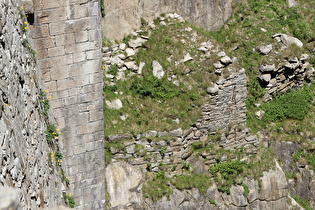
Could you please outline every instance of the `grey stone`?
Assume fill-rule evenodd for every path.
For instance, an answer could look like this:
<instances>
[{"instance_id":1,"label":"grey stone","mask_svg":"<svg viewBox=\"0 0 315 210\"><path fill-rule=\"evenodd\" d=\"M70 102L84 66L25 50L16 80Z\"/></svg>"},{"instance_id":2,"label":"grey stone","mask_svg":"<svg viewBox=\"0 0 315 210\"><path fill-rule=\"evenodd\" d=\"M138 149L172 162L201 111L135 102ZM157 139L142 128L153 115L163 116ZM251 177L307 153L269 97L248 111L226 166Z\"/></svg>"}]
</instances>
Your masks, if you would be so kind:
<instances>
[{"instance_id":1,"label":"grey stone","mask_svg":"<svg viewBox=\"0 0 315 210\"><path fill-rule=\"evenodd\" d=\"M152 62L153 72L153 76L157 77L159 79L164 78L162 77L166 74L165 73L162 66L156 61L154 61Z\"/></svg>"},{"instance_id":2,"label":"grey stone","mask_svg":"<svg viewBox=\"0 0 315 210\"><path fill-rule=\"evenodd\" d=\"M218 94L219 88L220 87L216 84L211 85L213 86L207 87L207 93L213 95L214 95Z\"/></svg>"},{"instance_id":3,"label":"grey stone","mask_svg":"<svg viewBox=\"0 0 315 210\"><path fill-rule=\"evenodd\" d=\"M110 198L108 202L110 202L112 208L117 207L121 205L123 206L133 202L139 202L140 190L139 186L141 185L141 181L143 176L140 170L136 167L131 165L126 162L118 161L119 162L112 163L106 167L105 173L105 177L107 184L107 191L110 195Z\"/></svg>"},{"instance_id":4,"label":"grey stone","mask_svg":"<svg viewBox=\"0 0 315 210\"><path fill-rule=\"evenodd\" d=\"M223 57L227 55L226 54L224 51L222 51L217 54L219 57Z\"/></svg>"},{"instance_id":5,"label":"grey stone","mask_svg":"<svg viewBox=\"0 0 315 210\"><path fill-rule=\"evenodd\" d=\"M269 83L269 82L271 79L271 74L263 74L260 76L260 80L264 83Z\"/></svg>"},{"instance_id":6,"label":"grey stone","mask_svg":"<svg viewBox=\"0 0 315 210\"><path fill-rule=\"evenodd\" d=\"M255 112L255 117L256 115L257 119L261 120L264 116L265 112L262 110L258 110L260 111Z\"/></svg>"},{"instance_id":7,"label":"grey stone","mask_svg":"<svg viewBox=\"0 0 315 210\"><path fill-rule=\"evenodd\" d=\"M18 209L20 208L20 193L18 189L16 189L9 187L5 187L1 186L0 189L0 208L1 210Z\"/></svg>"},{"instance_id":8,"label":"grey stone","mask_svg":"<svg viewBox=\"0 0 315 210\"><path fill-rule=\"evenodd\" d=\"M225 56L220 59L221 63L225 64L223 65L228 65L232 63L232 59L228 56Z\"/></svg>"},{"instance_id":9,"label":"grey stone","mask_svg":"<svg viewBox=\"0 0 315 210\"><path fill-rule=\"evenodd\" d=\"M142 46L144 42L145 42L148 40L138 37L135 39L133 39L128 42L128 46L134 49Z\"/></svg>"},{"instance_id":10,"label":"grey stone","mask_svg":"<svg viewBox=\"0 0 315 210\"><path fill-rule=\"evenodd\" d=\"M275 65L276 64L262 64L259 69L261 71L259 72L265 73L270 72L274 72L276 70Z\"/></svg>"},{"instance_id":11,"label":"grey stone","mask_svg":"<svg viewBox=\"0 0 315 210\"><path fill-rule=\"evenodd\" d=\"M127 57L128 57L132 56L136 54L134 49L130 48L128 48L124 51L127 53Z\"/></svg>"},{"instance_id":12,"label":"grey stone","mask_svg":"<svg viewBox=\"0 0 315 210\"><path fill-rule=\"evenodd\" d=\"M273 35L273 38L278 38L276 37L280 38L281 42L286 46L288 47L289 45L294 44L301 48L303 47L303 43L298 39L294 37L293 37L285 34L280 33Z\"/></svg>"},{"instance_id":13,"label":"grey stone","mask_svg":"<svg viewBox=\"0 0 315 210\"><path fill-rule=\"evenodd\" d=\"M271 43L270 45L267 45L259 47L259 49L258 49L260 53L264 55L268 55L271 51L273 47L272 47Z\"/></svg>"},{"instance_id":14,"label":"grey stone","mask_svg":"<svg viewBox=\"0 0 315 210\"><path fill-rule=\"evenodd\" d=\"M122 103L120 99L116 99L112 101L105 101L106 104L108 108L112 109L117 110L121 109L123 107Z\"/></svg>"},{"instance_id":15,"label":"grey stone","mask_svg":"<svg viewBox=\"0 0 315 210\"><path fill-rule=\"evenodd\" d=\"M300 58L301 61L304 61L309 59L309 55L307 54L302 54Z\"/></svg>"},{"instance_id":16,"label":"grey stone","mask_svg":"<svg viewBox=\"0 0 315 210\"><path fill-rule=\"evenodd\" d=\"M290 8L293 7L297 6L299 4L294 0L287 0L288 5Z\"/></svg>"},{"instance_id":17,"label":"grey stone","mask_svg":"<svg viewBox=\"0 0 315 210\"><path fill-rule=\"evenodd\" d=\"M188 52L180 62L182 63L186 63L185 62L193 60L193 56L192 58L191 56Z\"/></svg>"},{"instance_id":18,"label":"grey stone","mask_svg":"<svg viewBox=\"0 0 315 210\"><path fill-rule=\"evenodd\" d=\"M213 63L213 65L216 69L220 69L225 67L224 63L223 65L220 61Z\"/></svg>"},{"instance_id":19,"label":"grey stone","mask_svg":"<svg viewBox=\"0 0 315 210\"><path fill-rule=\"evenodd\" d=\"M125 62L124 65L127 69L132 70L138 70L138 68L135 62L133 61L128 61L130 62Z\"/></svg>"}]
</instances>

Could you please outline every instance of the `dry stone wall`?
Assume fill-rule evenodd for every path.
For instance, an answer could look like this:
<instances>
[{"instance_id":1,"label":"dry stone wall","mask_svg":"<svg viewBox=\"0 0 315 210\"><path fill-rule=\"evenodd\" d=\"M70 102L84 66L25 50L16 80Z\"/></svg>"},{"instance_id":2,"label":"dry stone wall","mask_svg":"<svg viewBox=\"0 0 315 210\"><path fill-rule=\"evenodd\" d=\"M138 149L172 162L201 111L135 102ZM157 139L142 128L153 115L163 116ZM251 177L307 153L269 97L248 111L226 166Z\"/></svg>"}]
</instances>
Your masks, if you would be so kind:
<instances>
[{"instance_id":1,"label":"dry stone wall","mask_svg":"<svg viewBox=\"0 0 315 210\"><path fill-rule=\"evenodd\" d=\"M22 30L23 22L21 18L21 13L15 0L5 0L0 2L0 186L13 187L18 189L15 194L11 194L11 190L6 189L0 192L7 194L0 197L6 199L4 203L3 199L0 203L1 209L6 208L6 202L15 201L14 206L19 206L19 209L35 209L49 207L59 204L63 204L62 192L66 187L62 184L60 176L54 166L49 165L49 155L53 148L48 144L44 133L47 126L47 118L43 115L39 97L41 89L41 83L38 68L32 53L35 53L28 44L26 35Z\"/></svg>"},{"instance_id":2,"label":"dry stone wall","mask_svg":"<svg viewBox=\"0 0 315 210\"><path fill-rule=\"evenodd\" d=\"M200 27L204 28L207 30L218 30L229 17L232 11L231 8L232 0L176 0L178 1L170 0L158 0L160 1L153 0L106 0L104 4L105 12L105 17L102 22L104 35L112 40L121 39L132 31L139 28L141 24L141 18L152 20L161 14L159 13L168 13L175 12L181 15L184 19L193 23Z\"/></svg>"},{"instance_id":3,"label":"dry stone wall","mask_svg":"<svg viewBox=\"0 0 315 210\"><path fill-rule=\"evenodd\" d=\"M29 26L34 46L38 52L37 56L44 83L52 99L50 105L58 127L62 133L60 137L60 143L64 157L65 174L70 180L70 190L73 194L76 205L79 209L102 209L104 202L104 186L103 175L104 171L103 152L103 116L102 75L100 71L101 53L101 25L100 6L98 0L35 0L31 2L26 0L21 3L28 11L29 17L33 17L33 23Z\"/></svg>"}]
</instances>

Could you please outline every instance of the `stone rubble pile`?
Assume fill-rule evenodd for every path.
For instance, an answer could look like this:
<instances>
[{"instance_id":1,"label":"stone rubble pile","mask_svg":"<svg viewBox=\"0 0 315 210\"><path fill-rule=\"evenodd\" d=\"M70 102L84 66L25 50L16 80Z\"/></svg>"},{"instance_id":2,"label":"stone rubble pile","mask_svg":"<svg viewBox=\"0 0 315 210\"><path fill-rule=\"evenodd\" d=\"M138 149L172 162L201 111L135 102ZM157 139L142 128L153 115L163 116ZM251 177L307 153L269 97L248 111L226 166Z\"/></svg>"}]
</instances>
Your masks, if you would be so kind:
<instances>
[{"instance_id":1,"label":"stone rubble pile","mask_svg":"<svg viewBox=\"0 0 315 210\"><path fill-rule=\"evenodd\" d=\"M259 68L259 74L258 78L260 82L261 86L265 88L266 92L263 98L264 102L272 99L272 95L276 93L283 93L289 90L297 88L303 86L305 82L309 82L313 79L313 75L315 71L311 66L309 62L309 54L302 54L301 55L291 56L285 57L276 64L272 61L268 61L262 64ZM267 45L265 46L261 46L258 50L260 53L267 56L270 52L271 53L273 48L272 45ZM295 37L291 43L287 40L282 42L287 43L294 44L293 41L297 41ZM284 33L280 37L286 37ZM284 50L288 47L286 47L282 50Z\"/></svg>"}]
</instances>

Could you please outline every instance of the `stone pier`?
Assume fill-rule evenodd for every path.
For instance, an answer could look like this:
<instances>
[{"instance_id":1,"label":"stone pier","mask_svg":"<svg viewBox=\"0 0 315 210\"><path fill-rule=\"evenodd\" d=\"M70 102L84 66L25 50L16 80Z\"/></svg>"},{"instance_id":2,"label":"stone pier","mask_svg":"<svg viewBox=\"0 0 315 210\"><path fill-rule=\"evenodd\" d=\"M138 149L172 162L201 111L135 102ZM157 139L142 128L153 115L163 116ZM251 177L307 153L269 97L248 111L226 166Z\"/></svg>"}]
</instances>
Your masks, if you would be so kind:
<instances>
[{"instance_id":1,"label":"stone pier","mask_svg":"<svg viewBox=\"0 0 315 210\"><path fill-rule=\"evenodd\" d=\"M105 165L103 151L103 108L101 58L101 23L100 6L98 0L24 0L30 25L30 31L37 54L38 61L42 74L44 83L52 99L50 103L52 112L57 126L61 131L60 140L63 156L63 163L65 174L70 180L69 188L75 199L76 207L80 209L104 209L105 198L104 175Z\"/></svg>"}]
</instances>

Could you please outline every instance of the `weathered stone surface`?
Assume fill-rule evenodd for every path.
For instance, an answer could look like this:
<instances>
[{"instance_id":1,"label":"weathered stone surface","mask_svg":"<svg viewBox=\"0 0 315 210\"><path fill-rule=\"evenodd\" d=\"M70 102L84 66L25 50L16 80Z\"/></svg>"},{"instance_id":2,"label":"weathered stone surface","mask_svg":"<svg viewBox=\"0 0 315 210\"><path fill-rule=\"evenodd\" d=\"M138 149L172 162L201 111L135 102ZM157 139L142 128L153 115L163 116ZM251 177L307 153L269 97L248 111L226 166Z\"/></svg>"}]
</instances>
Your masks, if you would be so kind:
<instances>
[{"instance_id":1,"label":"weathered stone surface","mask_svg":"<svg viewBox=\"0 0 315 210\"><path fill-rule=\"evenodd\" d=\"M62 133L59 137L60 146L63 156L64 174L71 179L68 189L73 194L77 209L103 209L105 201L104 173L105 165L103 155L103 143L104 139L103 124L103 98L102 94L103 84L103 73L100 69L102 56L101 48L102 43L100 5L99 0L78 0L64 1L34 0L34 25L29 27L29 32L37 51L38 61L45 85L53 99L50 104L51 111L58 127ZM123 55L118 55L112 60L122 69ZM114 50L126 47L123 45L114 45ZM105 63L112 62L105 58ZM107 54L110 49L104 49ZM43 153L42 157L48 157Z\"/></svg>"},{"instance_id":2,"label":"weathered stone surface","mask_svg":"<svg viewBox=\"0 0 315 210\"><path fill-rule=\"evenodd\" d=\"M191 56L188 52L184 57L183 60L179 61L182 63L186 63L185 62L193 60L193 56L192 58Z\"/></svg>"},{"instance_id":3,"label":"weathered stone surface","mask_svg":"<svg viewBox=\"0 0 315 210\"><path fill-rule=\"evenodd\" d=\"M152 62L153 72L153 76L157 77L159 79L164 78L162 77L166 74L165 73L162 66L156 61L154 61Z\"/></svg>"},{"instance_id":4,"label":"weathered stone surface","mask_svg":"<svg viewBox=\"0 0 315 210\"><path fill-rule=\"evenodd\" d=\"M228 64L232 63L232 59L228 56L225 56L221 58L220 61L222 63L225 65L230 65Z\"/></svg>"},{"instance_id":5,"label":"weathered stone surface","mask_svg":"<svg viewBox=\"0 0 315 210\"><path fill-rule=\"evenodd\" d=\"M261 179L261 191L259 196L261 200L272 201L279 200L282 198L286 197L288 194L287 187L287 183L285 175L281 168L277 163L276 169L272 171L266 172L264 172L264 176Z\"/></svg>"},{"instance_id":6,"label":"weathered stone surface","mask_svg":"<svg viewBox=\"0 0 315 210\"><path fill-rule=\"evenodd\" d=\"M120 99L116 99L112 101L105 101L105 102L108 107L108 108L112 109L117 110L121 109L123 107L122 103Z\"/></svg>"},{"instance_id":7,"label":"weathered stone surface","mask_svg":"<svg viewBox=\"0 0 315 210\"><path fill-rule=\"evenodd\" d=\"M217 84L213 84L211 87L207 87L207 93L211 94L212 95L216 95L217 94L219 90L219 86Z\"/></svg>"},{"instance_id":8,"label":"weathered stone surface","mask_svg":"<svg viewBox=\"0 0 315 210\"><path fill-rule=\"evenodd\" d=\"M263 73L270 72L274 72L275 70L275 65L273 64L264 64L260 66L259 70Z\"/></svg>"},{"instance_id":9,"label":"weathered stone surface","mask_svg":"<svg viewBox=\"0 0 315 210\"><path fill-rule=\"evenodd\" d=\"M260 76L260 80L264 83L268 83L271 79L271 74L263 74Z\"/></svg>"},{"instance_id":10,"label":"weathered stone surface","mask_svg":"<svg viewBox=\"0 0 315 210\"><path fill-rule=\"evenodd\" d=\"M3 210L16 209L20 209L20 195L19 190L13 188L7 187L2 187L1 185L0 190L0 209Z\"/></svg>"},{"instance_id":11,"label":"weathered stone surface","mask_svg":"<svg viewBox=\"0 0 315 210\"><path fill-rule=\"evenodd\" d=\"M107 184L107 191L110 196L109 202L112 208L123 206L133 202L140 202L140 189L141 183L143 176L140 170L136 167L124 162L118 161L120 162L114 162L107 166L105 172L105 176Z\"/></svg>"},{"instance_id":12,"label":"weathered stone surface","mask_svg":"<svg viewBox=\"0 0 315 210\"><path fill-rule=\"evenodd\" d=\"M288 6L290 7L294 7L298 5L298 3L294 0L287 0Z\"/></svg>"},{"instance_id":13,"label":"weathered stone surface","mask_svg":"<svg viewBox=\"0 0 315 210\"><path fill-rule=\"evenodd\" d=\"M298 39L294 37L284 34L280 33L273 35L273 38L278 38L276 37L280 38L281 42L286 46L288 46L292 44L294 44L301 48L303 47L303 43Z\"/></svg>"},{"instance_id":14,"label":"weathered stone surface","mask_svg":"<svg viewBox=\"0 0 315 210\"><path fill-rule=\"evenodd\" d=\"M142 46L142 44L147 40L140 37L135 38L137 39L133 39L128 42L129 47L133 48L134 49Z\"/></svg>"},{"instance_id":15,"label":"weathered stone surface","mask_svg":"<svg viewBox=\"0 0 315 210\"><path fill-rule=\"evenodd\" d=\"M232 0L213 1L209 0L199 0L195 1L189 0L172 1L170 0L164 1L160 0L156 1L150 0L143 0L139 1L135 0L122 0L118 1L114 0L105 1L104 6L106 15L102 21L104 35L112 40L121 39L123 38L125 34L129 34L130 32L140 28L141 22L140 17L141 17L150 21L162 13L166 13L175 12L181 15L185 19L207 30L218 30L230 16L232 11L231 6ZM180 16L173 14L168 16L169 17L180 20Z\"/></svg>"},{"instance_id":16,"label":"weathered stone surface","mask_svg":"<svg viewBox=\"0 0 315 210\"><path fill-rule=\"evenodd\" d=\"M259 49L258 49L260 53L264 55L268 55L271 51L273 47L272 46L270 43L269 45L267 45L259 47Z\"/></svg>"}]
</instances>

